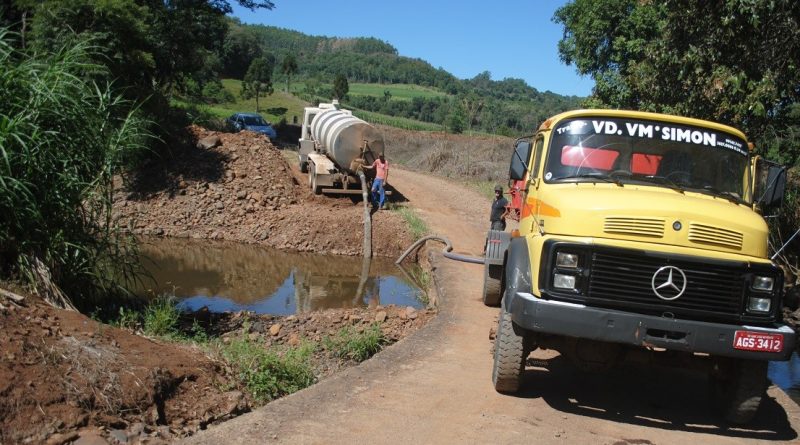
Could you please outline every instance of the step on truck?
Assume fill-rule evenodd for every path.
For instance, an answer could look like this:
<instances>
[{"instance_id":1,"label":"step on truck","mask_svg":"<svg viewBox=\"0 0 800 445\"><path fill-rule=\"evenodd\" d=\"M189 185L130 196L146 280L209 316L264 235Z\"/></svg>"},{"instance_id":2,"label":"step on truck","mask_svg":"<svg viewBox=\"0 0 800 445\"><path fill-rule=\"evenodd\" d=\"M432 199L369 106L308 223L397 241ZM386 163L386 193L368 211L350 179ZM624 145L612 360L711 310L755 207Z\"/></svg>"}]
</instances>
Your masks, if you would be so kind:
<instances>
[{"instance_id":1,"label":"step on truck","mask_svg":"<svg viewBox=\"0 0 800 445\"><path fill-rule=\"evenodd\" d=\"M767 361L788 360L795 349L795 332L782 322L783 273L768 257L768 227L762 215L781 206L786 180L786 169L755 156L744 134L726 125L669 115L613 110L580 110L560 114L545 121L533 137L516 141L508 174L512 183L522 183L518 229L511 233L490 231L487 237L483 298L486 305L501 306L497 329L492 380L497 392L516 393L524 379L527 356L537 348L556 350L585 370L608 369L622 360L691 365L708 372L712 397L729 423L748 423L755 415L767 386Z\"/></svg>"},{"instance_id":2,"label":"step on truck","mask_svg":"<svg viewBox=\"0 0 800 445\"><path fill-rule=\"evenodd\" d=\"M305 107L298 150L301 173L308 173L308 184L314 194L361 194L361 187L357 172L362 165L371 165L384 151L384 140L381 132L368 123L352 115L351 111L340 108L338 101L334 100L330 103L320 103L317 107ZM366 177L371 180L375 170L365 170Z\"/></svg>"}]
</instances>

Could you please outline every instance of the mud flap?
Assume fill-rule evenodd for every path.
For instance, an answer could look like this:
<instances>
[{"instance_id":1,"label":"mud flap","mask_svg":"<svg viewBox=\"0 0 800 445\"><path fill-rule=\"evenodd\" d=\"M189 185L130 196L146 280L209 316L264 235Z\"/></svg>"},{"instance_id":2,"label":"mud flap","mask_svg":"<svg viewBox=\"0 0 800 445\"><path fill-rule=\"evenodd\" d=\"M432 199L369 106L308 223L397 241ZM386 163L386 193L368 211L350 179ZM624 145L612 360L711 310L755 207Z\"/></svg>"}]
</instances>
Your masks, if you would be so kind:
<instances>
[{"instance_id":1,"label":"mud flap","mask_svg":"<svg viewBox=\"0 0 800 445\"><path fill-rule=\"evenodd\" d=\"M504 231L490 230L487 235L485 250L484 265L483 301L486 306L499 306L502 296L502 279L503 265L505 254L511 239L510 234Z\"/></svg>"}]
</instances>

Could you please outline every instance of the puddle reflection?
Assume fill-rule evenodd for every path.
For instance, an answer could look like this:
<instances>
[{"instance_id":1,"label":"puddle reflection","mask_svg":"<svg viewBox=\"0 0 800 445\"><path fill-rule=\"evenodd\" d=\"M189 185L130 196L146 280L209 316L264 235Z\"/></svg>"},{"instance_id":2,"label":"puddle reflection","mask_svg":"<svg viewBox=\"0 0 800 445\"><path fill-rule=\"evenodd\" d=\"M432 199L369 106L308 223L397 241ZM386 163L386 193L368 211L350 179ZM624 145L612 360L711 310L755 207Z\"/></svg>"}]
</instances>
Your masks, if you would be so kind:
<instances>
[{"instance_id":1,"label":"puddle reflection","mask_svg":"<svg viewBox=\"0 0 800 445\"><path fill-rule=\"evenodd\" d=\"M284 315L333 308L348 308L394 304L419 308L424 307L419 298L422 291L405 277L404 273L388 259L374 259L370 262L363 262L361 258L284 252L257 246L217 242L177 239L143 239L140 245L145 267L151 276L140 287L139 293L147 296L174 293L184 307L198 309L204 306L215 312L245 310L278 315Z\"/></svg>"}]
</instances>

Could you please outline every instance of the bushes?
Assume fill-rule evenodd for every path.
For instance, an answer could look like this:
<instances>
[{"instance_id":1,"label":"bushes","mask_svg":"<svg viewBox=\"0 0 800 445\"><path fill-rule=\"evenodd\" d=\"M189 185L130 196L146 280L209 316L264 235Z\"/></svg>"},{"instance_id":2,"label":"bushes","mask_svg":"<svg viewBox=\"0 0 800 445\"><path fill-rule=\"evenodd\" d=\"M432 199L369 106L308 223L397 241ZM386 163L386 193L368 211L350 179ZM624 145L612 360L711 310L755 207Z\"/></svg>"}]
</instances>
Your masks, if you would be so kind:
<instances>
[{"instance_id":1,"label":"bushes","mask_svg":"<svg viewBox=\"0 0 800 445\"><path fill-rule=\"evenodd\" d=\"M130 111L133 107L111 93L108 86L96 85L82 80L88 74L102 72L103 68L89 63L92 47L85 42L66 44L48 57L20 53L11 47L12 35L0 28L0 215L0 274L6 276L14 274L35 281L34 267L40 262L49 269L53 282L74 298L85 301L118 288L117 283L133 279L135 250L130 242L119 234L111 217L112 176L144 148L148 138L143 120Z\"/></svg>"}]
</instances>

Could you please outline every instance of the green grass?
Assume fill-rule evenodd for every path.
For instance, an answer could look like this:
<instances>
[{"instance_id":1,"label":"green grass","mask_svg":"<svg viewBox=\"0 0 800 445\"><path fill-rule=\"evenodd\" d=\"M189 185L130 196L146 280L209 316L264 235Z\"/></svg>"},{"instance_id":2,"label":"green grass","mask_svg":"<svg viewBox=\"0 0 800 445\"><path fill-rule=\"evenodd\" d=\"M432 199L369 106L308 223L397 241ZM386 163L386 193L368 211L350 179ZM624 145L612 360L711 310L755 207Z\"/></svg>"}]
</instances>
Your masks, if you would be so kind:
<instances>
[{"instance_id":1,"label":"green grass","mask_svg":"<svg viewBox=\"0 0 800 445\"><path fill-rule=\"evenodd\" d=\"M349 86L349 94L352 95L383 97L385 91L389 91L393 99L402 100L410 100L416 97L428 98L439 97L445 97L447 94L434 89L420 86L407 84L379 84L351 83Z\"/></svg>"},{"instance_id":2,"label":"green grass","mask_svg":"<svg viewBox=\"0 0 800 445\"><path fill-rule=\"evenodd\" d=\"M288 123L293 123L293 116L297 116L298 122L302 120L304 107L309 106L306 102L291 94L282 91L283 84L276 84L274 94L259 98L260 114L268 121L276 123L283 117ZM222 79L223 87L235 97L237 101L230 103L224 103L202 107L219 118L226 118L236 112L255 112L256 106L255 98L245 100L241 96L241 81L233 79Z\"/></svg>"},{"instance_id":3,"label":"green grass","mask_svg":"<svg viewBox=\"0 0 800 445\"><path fill-rule=\"evenodd\" d=\"M428 292L432 283L432 274L428 271L419 266L419 264L415 264L409 271L409 274L420 288L420 293L418 297L421 302L427 305L430 303Z\"/></svg>"},{"instance_id":4,"label":"green grass","mask_svg":"<svg viewBox=\"0 0 800 445\"><path fill-rule=\"evenodd\" d=\"M266 348L260 340L252 341L243 335L227 344L218 343L221 355L231 366L238 379L244 387L256 401L263 403L297 391L313 384L315 380L311 359L313 353L316 349L316 343L306 342L297 347L278 348Z\"/></svg>"},{"instance_id":5,"label":"green grass","mask_svg":"<svg viewBox=\"0 0 800 445\"><path fill-rule=\"evenodd\" d=\"M390 116L374 112L355 109L352 111L355 116L365 121L375 124L385 125L397 128L415 131L442 131L443 127L439 124L424 122L406 118Z\"/></svg>"},{"instance_id":6,"label":"green grass","mask_svg":"<svg viewBox=\"0 0 800 445\"><path fill-rule=\"evenodd\" d=\"M386 341L378 323L371 325L362 332L358 332L353 326L345 326L332 336L325 337L322 342L326 349L339 358L349 359L360 362L365 360L381 350Z\"/></svg>"},{"instance_id":7,"label":"green grass","mask_svg":"<svg viewBox=\"0 0 800 445\"><path fill-rule=\"evenodd\" d=\"M145 310L143 316L143 330L146 335L164 337L179 337L178 324L180 317L180 311L177 307L177 300L172 296L163 295L150 302Z\"/></svg>"},{"instance_id":8,"label":"green grass","mask_svg":"<svg viewBox=\"0 0 800 445\"><path fill-rule=\"evenodd\" d=\"M414 240L418 240L430 232L426 224L411 208L404 206L398 206L392 210L394 210L404 219L409 229Z\"/></svg>"}]
</instances>

